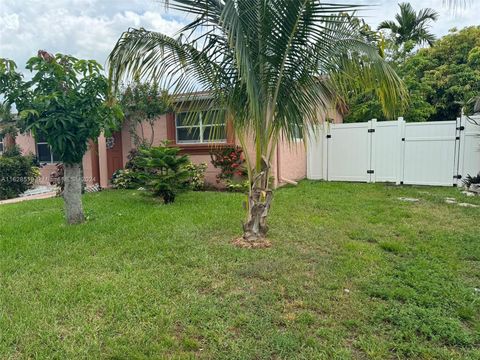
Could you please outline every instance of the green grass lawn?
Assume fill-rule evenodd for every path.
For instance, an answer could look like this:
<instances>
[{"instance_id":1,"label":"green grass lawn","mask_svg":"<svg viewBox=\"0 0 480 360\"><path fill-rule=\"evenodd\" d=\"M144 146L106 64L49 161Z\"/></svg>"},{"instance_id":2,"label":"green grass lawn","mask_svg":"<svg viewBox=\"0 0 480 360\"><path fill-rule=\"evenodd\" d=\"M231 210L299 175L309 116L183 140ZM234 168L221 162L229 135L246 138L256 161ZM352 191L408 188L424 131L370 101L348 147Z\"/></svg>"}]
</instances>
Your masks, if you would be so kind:
<instances>
[{"instance_id":1,"label":"green grass lawn","mask_svg":"<svg viewBox=\"0 0 480 360\"><path fill-rule=\"evenodd\" d=\"M313 182L304 181L297 187L288 187L276 191L270 220L272 249L252 250L236 248L229 242L240 235L243 195L224 193L188 193L179 196L175 204L166 206L136 191L111 191L85 195L84 202L89 221L82 226L64 226L62 200L57 198L0 206L0 359L36 358L47 359L99 358L120 359L153 358L265 359L350 359L375 358L480 359L480 289L480 248L480 208L464 208L443 203L446 196L480 205L480 199L467 198L454 188L400 187L383 185ZM419 203L400 202L397 198L403 196L421 198Z\"/></svg>"}]
</instances>

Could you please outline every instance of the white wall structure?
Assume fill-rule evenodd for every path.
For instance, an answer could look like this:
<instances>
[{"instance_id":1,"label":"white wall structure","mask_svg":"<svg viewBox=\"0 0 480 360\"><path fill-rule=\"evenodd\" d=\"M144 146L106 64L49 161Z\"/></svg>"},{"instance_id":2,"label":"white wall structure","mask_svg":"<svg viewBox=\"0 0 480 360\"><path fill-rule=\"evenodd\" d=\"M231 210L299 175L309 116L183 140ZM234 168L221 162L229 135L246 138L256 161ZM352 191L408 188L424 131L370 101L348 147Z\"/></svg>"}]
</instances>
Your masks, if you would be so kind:
<instances>
[{"instance_id":1,"label":"white wall structure","mask_svg":"<svg viewBox=\"0 0 480 360\"><path fill-rule=\"evenodd\" d=\"M469 118L463 117L453 121L447 121L416 123L406 123L402 117L395 121L378 122L374 119L364 123L342 124L323 124L309 138L308 146L307 175L308 179L321 179L329 181L392 182L403 184L449 186L461 184L461 179L468 175L476 175L480 170L480 127L475 125ZM480 123L480 117L475 117L476 121Z\"/></svg>"}]
</instances>

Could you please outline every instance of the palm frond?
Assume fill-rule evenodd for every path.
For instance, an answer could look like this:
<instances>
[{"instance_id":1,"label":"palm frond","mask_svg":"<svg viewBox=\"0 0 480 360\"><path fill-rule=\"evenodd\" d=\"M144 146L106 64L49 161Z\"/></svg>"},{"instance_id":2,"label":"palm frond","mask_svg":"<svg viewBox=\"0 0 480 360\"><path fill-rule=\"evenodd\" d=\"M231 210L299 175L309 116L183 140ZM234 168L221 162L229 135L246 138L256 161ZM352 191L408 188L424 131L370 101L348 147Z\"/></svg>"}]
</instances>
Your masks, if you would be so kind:
<instances>
[{"instance_id":1,"label":"palm frond","mask_svg":"<svg viewBox=\"0 0 480 360\"><path fill-rule=\"evenodd\" d=\"M439 17L439 13L435 10L430 8L425 8L420 10L416 17L416 22L419 24L429 20L434 21L438 20Z\"/></svg>"},{"instance_id":2,"label":"palm frond","mask_svg":"<svg viewBox=\"0 0 480 360\"><path fill-rule=\"evenodd\" d=\"M360 76L364 86L376 89L386 112L392 112L406 97L400 80L378 53L378 49L367 42L353 19L358 5L332 4L317 0L241 0L170 0L167 5L172 9L190 14L196 17L173 37L141 29L130 29L122 35L109 57L109 68L112 87L116 88L124 77L137 75L157 82L170 90L173 96L197 90L207 90L211 93L210 109L224 108L233 121L237 133L252 133L255 141L257 172L263 156L269 158L280 135L291 140L302 129L319 122L319 110L330 108L353 82L354 76Z\"/></svg>"},{"instance_id":3,"label":"palm frond","mask_svg":"<svg viewBox=\"0 0 480 360\"><path fill-rule=\"evenodd\" d=\"M435 38L428 30L430 25L429 22L437 20L439 16L438 12L429 8L421 9L418 13L415 11L410 3L399 3L400 12L395 15L395 21L384 21L379 25L378 29L384 29L389 30L395 37L395 43L400 46L408 43L412 43L415 45L420 45L426 43L432 46Z\"/></svg>"},{"instance_id":4,"label":"palm frond","mask_svg":"<svg viewBox=\"0 0 480 360\"><path fill-rule=\"evenodd\" d=\"M392 32L396 32L398 31L398 27L396 23L393 21L385 20L387 21L382 21L378 26L377 28L378 30L385 29L391 30Z\"/></svg>"},{"instance_id":5,"label":"palm frond","mask_svg":"<svg viewBox=\"0 0 480 360\"><path fill-rule=\"evenodd\" d=\"M472 2L472 0L443 0L443 4L454 11L456 11L462 8L464 8L471 4Z\"/></svg>"}]
</instances>

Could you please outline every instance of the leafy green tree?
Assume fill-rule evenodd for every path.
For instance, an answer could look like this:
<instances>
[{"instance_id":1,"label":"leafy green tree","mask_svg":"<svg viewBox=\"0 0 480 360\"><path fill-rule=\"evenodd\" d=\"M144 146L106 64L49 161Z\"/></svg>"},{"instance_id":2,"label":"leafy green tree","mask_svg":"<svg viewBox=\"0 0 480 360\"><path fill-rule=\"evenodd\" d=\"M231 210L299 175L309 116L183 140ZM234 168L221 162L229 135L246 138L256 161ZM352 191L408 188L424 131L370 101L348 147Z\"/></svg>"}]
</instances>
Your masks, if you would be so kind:
<instances>
[{"instance_id":1,"label":"leafy green tree","mask_svg":"<svg viewBox=\"0 0 480 360\"><path fill-rule=\"evenodd\" d=\"M422 49L416 54L408 59L403 67L399 71L403 78L409 78L418 86L423 86L430 89L425 93L425 100L435 108L428 120L432 121L451 120L459 116L463 107L472 108L473 104L470 100L480 93L480 26L473 26L460 30L454 29L436 43L434 47L427 49Z\"/></svg>"},{"instance_id":2,"label":"leafy green tree","mask_svg":"<svg viewBox=\"0 0 480 360\"><path fill-rule=\"evenodd\" d=\"M429 30L429 22L438 20L438 14L435 10L428 8L422 9L417 13L413 8L410 3L399 3L400 13L396 14L395 19L397 21L384 21L379 24L378 30L389 30L391 34L391 38L397 52L401 52L404 56L409 53L418 45L429 44L427 45L432 46L435 40L435 36Z\"/></svg>"},{"instance_id":3,"label":"leafy green tree","mask_svg":"<svg viewBox=\"0 0 480 360\"><path fill-rule=\"evenodd\" d=\"M138 79L124 88L121 92L119 98L119 103L126 118L129 122L130 126L130 133L136 146L152 146L154 139L154 125L160 115L167 113L171 108L171 101L167 91L161 89L156 81L152 83L140 82ZM150 138L146 140L143 129L143 122L148 123L151 129ZM139 125L141 130L140 135L137 132Z\"/></svg>"},{"instance_id":4,"label":"leafy green tree","mask_svg":"<svg viewBox=\"0 0 480 360\"><path fill-rule=\"evenodd\" d=\"M175 38L143 29L131 29L122 35L109 57L111 79L116 86L125 75L139 74L141 78L160 79L172 85L173 96L197 90L209 91L211 98L206 105L212 122L223 123L226 116L232 119L236 134L243 148L247 148L247 136L253 136L255 151L253 158L245 151L250 187L246 206L247 212L243 238L250 243L263 242L267 233L267 219L273 194L270 187L271 163L278 142L282 139L293 140L301 128L305 132L319 121L318 113L330 109L349 88L358 84L351 81L353 74L362 79L362 85L372 87L382 100L382 109L388 112L404 95L400 79L381 57L376 46L371 46L351 17L339 14L352 12L357 6L325 3L319 0L229 0L221 1L199 0L173 0L168 2L171 8L195 17ZM194 97L185 96L186 101L193 101Z\"/></svg>"},{"instance_id":5,"label":"leafy green tree","mask_svg":"<svg viewBox=\"0 0 480 360\"><path fill-rule=\"evenodd\" d=\"M81 161L87 149L87 144L90 139L96 139L103 130L107 131L117 125L117 119L122 115L118 107L107 104L107 98L109 86L107 78L103 75L101 66L94 60L80 60L68 55L57 54L54 56L44 51L39 51L38 55L28 60L26 68L34 74L30 81L24 81L22 75L16 71L16 63L4 59L0 61L0 94L4 95L9 104L15 104L21 118L19 125L22 132L31 131L36 138L44 138L64 164L64 197L67 223L71 224L84 222L84 216L81 198L82 182Z\"/></svg>"},{"instance_id":6,"label":"leafy green tree","mask_svg":"<svg viewBox=\"0 0 480 360\"><path fill-rule=\"evenodd\" d=\"M417 59L417 61L407 61L405 67L401 68L397 67L398 72L402 77L405 85L408 91L408 106L404 108L399 108L394 115L404 117L407 122L419 122L428 121L435 112L435 106L427 101L428 98L432 96L434 91L431 85L424 81L419 81L418 75L415 70L419 62L423 62L424 59ZM380 121L395 120L393 116L386 116L382 110L379 98L370 89L364 89L363 91L353 92L346 98L348 113L344 118L344 123L363 122L374 118Z\"/></svg>"},{"instance_id":7,"label":"leafy green tree","mask_svg":"<svg viewBox=\"0 0 480 360\"><path fill-rule=\"evenodd\" d=\"M437 41L434 47L421 49L415 54L409 56L404 63L394 65L398 73L404 82L409 94L409 106L397 114L412 122L452 120L459 116L463 107L467 113L473 113L475 102L470 100L480 95L480 26L473 26L460 30L452 29L450 33ZM346 122L361 122L373 118L381 120L387 120L380 108L378 99L368 89L346 98L350 112L345 119Z\"/></svg>"}]
</instances>

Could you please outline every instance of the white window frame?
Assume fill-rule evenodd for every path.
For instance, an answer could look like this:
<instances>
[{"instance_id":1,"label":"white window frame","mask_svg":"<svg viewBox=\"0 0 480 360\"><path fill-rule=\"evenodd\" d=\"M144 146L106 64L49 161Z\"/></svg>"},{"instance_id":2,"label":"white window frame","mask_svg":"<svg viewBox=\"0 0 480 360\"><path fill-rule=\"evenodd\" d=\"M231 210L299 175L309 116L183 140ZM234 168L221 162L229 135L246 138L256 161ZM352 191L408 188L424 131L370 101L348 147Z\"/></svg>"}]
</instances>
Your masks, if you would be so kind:
<instances>
[{"instance_id":1,"label":"white window frame","mask_svg":"<svg viewBox=\"0 0 480 360\"><path fill-rule=\"evenodd\" d=\"M177 126L177 116L180 114L186 114L189 112L180 112L175 114L175 126L176 144L202 144L223 143L227 143L227 126L226 121L221 124L206 124L208 125L203 124L203 112L198 112L199 119L199 123L194 125L185 125ZM225 139L214 139L212 140L208 139L204 139L204 130L207 128L217 127L216 126L225 126ZM178 129L192 129L197 127L199 130L200 137L198 141L194 140L193 141L183 140L178 140Z\"/></svg>"},{"instance_id":2,"label":"white window frame","mask_svg":"<svg viewBox=\"0 0 480 360\"><path fill-rule=\"evenodd\" d=\"M36 149L38 161L41 163L54 164L60 163L58 162L60 161L54 161L53 158L53 152L51 146L45 141L36 142ZM47 145L49 149L50 153L50 161L40 160L39 157L38 145Z\"/></svg>"}]
</instances>

